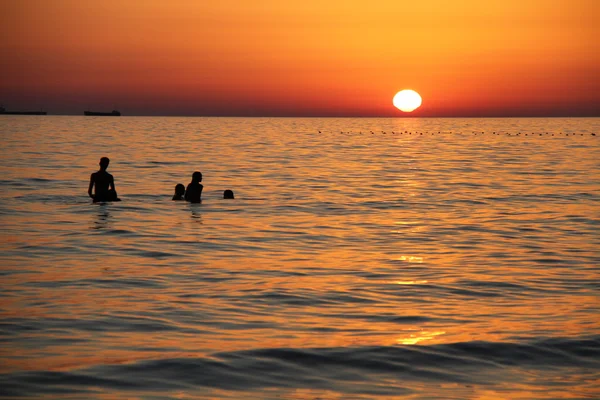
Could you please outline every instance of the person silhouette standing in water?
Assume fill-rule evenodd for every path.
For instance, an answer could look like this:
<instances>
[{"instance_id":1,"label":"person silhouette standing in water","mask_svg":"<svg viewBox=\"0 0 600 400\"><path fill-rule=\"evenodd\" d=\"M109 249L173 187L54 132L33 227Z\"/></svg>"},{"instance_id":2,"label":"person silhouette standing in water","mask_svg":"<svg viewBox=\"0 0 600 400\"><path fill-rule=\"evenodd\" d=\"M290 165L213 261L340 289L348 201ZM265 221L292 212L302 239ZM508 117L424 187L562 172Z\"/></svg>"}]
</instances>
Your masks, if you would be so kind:
<instances>
[{"instance_id":1,"label":"person silhouette standing in water","mask_svg":"<svg viewBox=\"0 0 600 400\"><path fill-rule=\"evenodd\" d=\"M88 194L93 200L93 202L120 201L117 197L117 195L114 183L114 179L112 175L106 171L110 162L109 158L105 157L102 157L99 162L100 170L91 174L89 187L88 190ZM95 189L94 194L92 194L92 189Z\"/></svg>"},{"instance_id":2,"label":"person silhouette standing in water","mask_svg":"<svg viewBox=\"0 0 600 400\"><path fill-rule=\"evenodd\" d=\"M184 200L185 192L185 186L182 184L180 183L175 186L175 193L172 199L172 200L176 201L180 200Z\"/></svg>"},{"instance_id":3,"label":"person silhouette standing in water","mask_svg":"<svg viewBox=\"0 0 600 400\"><path fill-rule=\"evenodd\" d=\"M202 173L197 171L192 174L192 181L188 185L185 192L185 200L192 203L201 203L201 197L203 186L200 182L202 181Z\"/></svg>"}]
</instances>

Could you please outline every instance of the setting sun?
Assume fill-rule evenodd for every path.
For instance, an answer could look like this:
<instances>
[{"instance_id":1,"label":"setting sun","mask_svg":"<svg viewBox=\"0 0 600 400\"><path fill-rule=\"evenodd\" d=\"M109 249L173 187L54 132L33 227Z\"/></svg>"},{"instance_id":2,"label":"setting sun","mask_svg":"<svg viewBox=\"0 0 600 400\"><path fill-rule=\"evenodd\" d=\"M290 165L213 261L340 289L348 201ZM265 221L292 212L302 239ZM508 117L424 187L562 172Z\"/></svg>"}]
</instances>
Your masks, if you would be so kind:
<instances>
[{"instance_id":1,"label":"setting sun","mask_svg":"<svg viewBox=\"0 0 600 400\"><path fill-rule=\"evenodd\" d=\"M393 101L394 106L400 110L404 112L411 112L420 107L422 103L422 99L420 95L416 91L407 89L399 92L394 96Z\"/></svg>"}]
</instances>

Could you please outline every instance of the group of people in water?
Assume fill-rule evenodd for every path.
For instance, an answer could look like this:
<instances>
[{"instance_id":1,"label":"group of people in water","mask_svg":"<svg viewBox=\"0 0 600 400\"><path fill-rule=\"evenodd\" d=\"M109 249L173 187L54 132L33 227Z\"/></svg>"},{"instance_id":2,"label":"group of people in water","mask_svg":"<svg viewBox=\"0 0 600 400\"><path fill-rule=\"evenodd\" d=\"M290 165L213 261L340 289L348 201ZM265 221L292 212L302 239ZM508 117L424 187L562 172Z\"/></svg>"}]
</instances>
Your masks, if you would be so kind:
<instances>
[{"instance_id":1,"label":"group of people in water","mask_svg":"<svg viewBox=\"0 0 600 400\"><path fill-rule=\"evenodd\" d=\"M114 179L112 175L106 171L110 162L109 158L103 157L99 161L100 170L91 174L88 191L88 195L92 198L94 203L101 202L120 201L115 188ZM197 171L192 174L192 179L186 188L181 182L175 186L175 193L172 199L177 201L184 200L193 203L201 203L201 198L203 186L200 182L202 181L202 173ZM223 199L234 199L234 193L230 190L225 190Z\"/></svg>"}]
</instances>

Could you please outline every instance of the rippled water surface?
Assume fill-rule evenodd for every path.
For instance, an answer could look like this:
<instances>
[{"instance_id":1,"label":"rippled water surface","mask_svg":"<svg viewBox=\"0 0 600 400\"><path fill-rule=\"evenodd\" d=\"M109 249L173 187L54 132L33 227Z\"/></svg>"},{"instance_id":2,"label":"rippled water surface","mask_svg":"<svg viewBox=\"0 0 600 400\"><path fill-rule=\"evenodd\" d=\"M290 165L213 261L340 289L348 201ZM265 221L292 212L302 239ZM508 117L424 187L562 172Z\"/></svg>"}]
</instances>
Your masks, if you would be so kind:
<instances>
[{"instance_id":1,"label":"rippled water surface","mask_svg":"<svg viewBox=\"0 0 600 400\"><path fill-rule=\"evenodd\" d=\"M79 399L100 398L358 399L403 398L596 398L600 392L600 283L600 119L316 119L31 117L5 116L0 118L1 146L0 397ZM109 156L121 203L92 204L85 191L101 156ZM175 183L188 183L194 170L204 173L203 204L170 201ZM224 189L233 189L236 200L222 200Z\"/></svg>"}]
</instances>

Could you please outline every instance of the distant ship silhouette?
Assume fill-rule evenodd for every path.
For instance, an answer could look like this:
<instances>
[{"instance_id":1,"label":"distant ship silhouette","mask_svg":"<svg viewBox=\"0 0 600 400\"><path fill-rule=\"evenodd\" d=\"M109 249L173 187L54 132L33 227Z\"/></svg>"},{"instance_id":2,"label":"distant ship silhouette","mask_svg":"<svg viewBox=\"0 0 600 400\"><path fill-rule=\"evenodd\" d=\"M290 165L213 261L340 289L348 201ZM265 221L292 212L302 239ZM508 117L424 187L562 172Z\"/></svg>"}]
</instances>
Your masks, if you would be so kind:
<instances>
[{"instance_id":1,"label":"distant ship silhouette","mask_svg":"<svg viewBox=\"0 0 600 400\"><path fill-rule=\"evenodd\" d=\"M87 116L121 116L121 114L118 110L114 110L111 112L102 112L88 111L84 111L84 115Z\"/></svg>"},{"instance_id":2,"label":"distant ship silhouette","mask_svg":"<svg viewBox=\"0 0 600 400\"><path fill-rule=\"evenodd\" d=\"M47 113L48 112L42 111L7 111L4 107L0 107L0 116L1 114L8 115L46 115Z\"/></svg>"}]
</instances>

